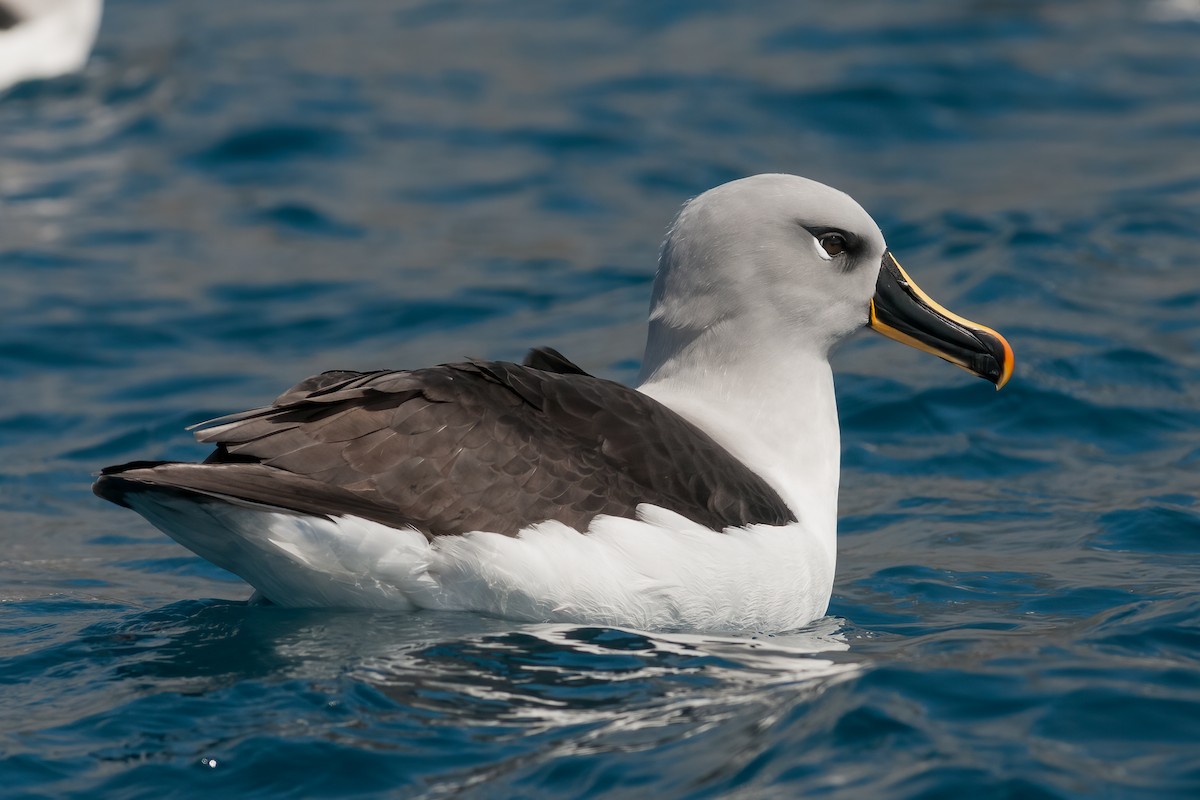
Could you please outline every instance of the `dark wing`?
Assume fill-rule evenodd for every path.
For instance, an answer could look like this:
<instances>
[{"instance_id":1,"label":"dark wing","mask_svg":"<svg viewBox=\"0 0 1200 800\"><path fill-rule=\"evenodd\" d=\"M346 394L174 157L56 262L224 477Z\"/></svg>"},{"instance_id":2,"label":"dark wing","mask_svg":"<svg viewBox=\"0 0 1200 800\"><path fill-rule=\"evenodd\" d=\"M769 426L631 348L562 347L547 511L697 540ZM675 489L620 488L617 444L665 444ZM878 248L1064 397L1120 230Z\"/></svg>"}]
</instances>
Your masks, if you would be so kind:
<instances>
[{"instance_id":1,"label":"dark wing","mask_svg":"<svg viewBox=\"0 0 1200 800\"><path fill-rule=\"evenodd\" d=\"M555 349L548 347L532 348L523 361L523 365L540 370L562 374L589 375L582 368L572 362Z\"/></svg>"},{"instance_id":2,"label":"dark wing","mask_svg":"<svg viewBox=\"0 0 1200 800\"><path fill-rule=\"evenodd\" d=\"M486 530L512 535L530 524L553 519L583 531L599 513L633 518L638 503L657 504L714 529L758 523L782 524L795 518L775 491L707 435L655 400L620 384L590 376L551 349L529 357L549 368L481 361L410 371L325 373L298 384L267 407L223 418L197 432L197 439L217 445L204 464L129 465L107 469L95 485L98 494L121 504L123 493L160 486L315 514L353 514L395 526L412 526L431 536Z\"/></svg>"}]
</instances>

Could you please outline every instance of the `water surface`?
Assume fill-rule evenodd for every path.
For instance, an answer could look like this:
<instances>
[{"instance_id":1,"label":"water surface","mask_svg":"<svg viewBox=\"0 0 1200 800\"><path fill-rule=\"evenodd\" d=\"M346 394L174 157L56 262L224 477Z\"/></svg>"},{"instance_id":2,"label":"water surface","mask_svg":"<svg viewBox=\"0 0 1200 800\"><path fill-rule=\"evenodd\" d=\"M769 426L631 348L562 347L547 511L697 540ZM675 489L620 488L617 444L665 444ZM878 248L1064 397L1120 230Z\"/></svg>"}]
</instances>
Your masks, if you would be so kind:
<instances>
[{"instance_id":1,"label":"water surface","mask_svg":"<svg viewBox=\"0 0 1200 800\"><path fill-rule=\"evenodd\" d=\"M1200 272L1200 9L1194 2L932 3L613 3L604 5L188 0L110 0L95 58L84 75L15 89L0 101L0 795L16 797L557 797L1194 797L1200 795ZM465 615L386 615L246 607L247 587L89 492L90 472L127 459L203 457L183 426L263 402L303 376L328 368L409 367L472 356L516 359L530 344L553 344L594 373L629 381L636 373L656 247L680 202L719 182L760 171L796 172L845 188L873 213L903 264L942 303L1005 332L1018 352L1018 374L1001 393L941 362L865 333L836 355L844 450L839 573L829 617L808 630L773 638L668 637L600 628L516 624Z\"/></svg>"}]
</instances>

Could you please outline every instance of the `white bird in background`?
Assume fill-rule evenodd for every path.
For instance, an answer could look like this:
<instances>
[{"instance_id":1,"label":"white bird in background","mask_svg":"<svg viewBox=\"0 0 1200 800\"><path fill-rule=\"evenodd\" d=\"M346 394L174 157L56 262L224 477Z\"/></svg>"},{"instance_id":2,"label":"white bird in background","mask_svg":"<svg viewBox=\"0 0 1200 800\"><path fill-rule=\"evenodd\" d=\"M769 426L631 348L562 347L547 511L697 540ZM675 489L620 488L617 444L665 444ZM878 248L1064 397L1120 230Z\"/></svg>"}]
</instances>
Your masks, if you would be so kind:
<instances>
[{"instance_id":1,"label":"white bird in background","mask_svg":"<svg viewBox=\"0 0 1200 800\"><path fill-rule=\"evenodd\" d=\"M825 615L834 579L840 440L829 352L841 340L867 326L1003 386L1013 370L1012 350L1001 335L937 306L901 269L872 218L849 196L811 180L788 175L758 175L712 189L684 205L663 246L653 293L640 386L635 389L589 375L552 349L534 350L524 364L478 361L408 371L330 372L303 381L266 406L207 423L196 436L216 448L204 463L137 462L106 468L93 488L99 496L136 511L192 551L241 576L269 600L284 605L475 611L512 619L617 625L646 629L785 631Z\"/></svg>"},{"instance_id":2,"label":"white bird in background","mask_svg":"<svg viewBox=\"0 0 1200 800\"><path fill-rule=\"evenodd\" d=\"M80 70L86 63L99 29L102 12L102 0L0 0L0 92L24 81L52 78Z\"/></svg>"}]
</instances>

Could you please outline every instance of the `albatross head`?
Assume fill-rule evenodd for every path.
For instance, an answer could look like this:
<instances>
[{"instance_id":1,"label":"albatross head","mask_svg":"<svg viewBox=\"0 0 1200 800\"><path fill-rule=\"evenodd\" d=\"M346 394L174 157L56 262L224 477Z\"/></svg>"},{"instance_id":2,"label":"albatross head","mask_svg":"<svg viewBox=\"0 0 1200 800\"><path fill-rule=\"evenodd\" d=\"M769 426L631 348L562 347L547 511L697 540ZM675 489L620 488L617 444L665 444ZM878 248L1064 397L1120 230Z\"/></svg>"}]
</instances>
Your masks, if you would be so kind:
<instances>
[{"instance_id":1,"label":"albatross head","mask_svg":"<svg viewBox=\"0 0 1200 800\"><path fill-rule=\"evenodd\" d=\"M642 374L644 382L660 381L684 362L719 365L753 357L757 351L789 352L825 360L832 346L866 325L889 337L934 354L1002 387L1012 373L1013 355L1008 343L996 332L951 313L927 297L901 269L872 218L848 195L812 180L784 174L765 174L733 181L701 194L683 207L664 241L651 304L650 328Z\"/></svg>"}]
</instances>

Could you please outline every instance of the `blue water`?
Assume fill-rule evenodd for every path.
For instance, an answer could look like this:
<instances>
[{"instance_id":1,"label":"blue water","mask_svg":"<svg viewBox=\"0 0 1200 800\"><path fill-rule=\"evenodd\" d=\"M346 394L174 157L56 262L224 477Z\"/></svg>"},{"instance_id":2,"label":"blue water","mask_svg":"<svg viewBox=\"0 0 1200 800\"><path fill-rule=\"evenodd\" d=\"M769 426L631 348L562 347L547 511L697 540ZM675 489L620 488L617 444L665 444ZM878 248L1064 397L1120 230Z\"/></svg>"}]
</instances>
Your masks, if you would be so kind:
<instances>
[{"instance_id":1,"label":"blue water","mask_svg":"<svg viewBox=\"0 0 1200 800\"><path fill-rule=\"evenodd\" d=\"M1200 7L1194 0L1061 2L659 3L110 0L95 57L84 75L15 89L0 104L0 797L523 797L1152 798L1200 796ZM1001 393L942 362L866 333L837 353L844 453L839 572L829 618L798 634L744 641L512 623L465 615L348 614L245 606L248 588L89 492L90 472L124 459L202 457L183 426L258 403L320 369L415 366L469 356L515 358L530 344L553 344L596 373L627 380L636 374L656 246L679 203L715 183L759 171L793 171L845 188L872 212L904 266L945 305L1005 332L1018 352L1018 373Z\"/></svg>"}]
</instances>

